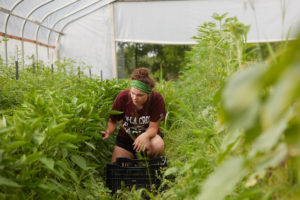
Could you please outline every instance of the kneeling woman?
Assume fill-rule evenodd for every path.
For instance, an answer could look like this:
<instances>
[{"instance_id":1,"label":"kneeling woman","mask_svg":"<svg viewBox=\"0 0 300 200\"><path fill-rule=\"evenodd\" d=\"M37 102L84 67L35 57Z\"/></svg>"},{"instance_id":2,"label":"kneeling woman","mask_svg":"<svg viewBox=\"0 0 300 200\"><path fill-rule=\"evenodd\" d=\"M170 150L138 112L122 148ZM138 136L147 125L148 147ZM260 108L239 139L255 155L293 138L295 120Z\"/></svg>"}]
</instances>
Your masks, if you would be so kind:
<instances>
[{"instance_id":1,"label":"kneeling woman","mask_svg":"<svg viewBox=\"0 0 300 200\"><path fill-rule=\"evenodd\" d=\"M113 133L117 126L117 122L121 120L121 127L118 133L115 146L112 157L111 162L115 162L118 157L134 158L137 152L146 152L146 155L151 158L161 156L164 150L164 142L162 138L162 134L159 127L159 122L164 120L166 114L164 101L161 94L153 90L156 82L150 76L150 71L146 68L137 68L131 75L131 88L120 92L116 98L113 105L113 110L117 110L123 113L119 115L110 115L110 117L106 131L102 131L103 139L107 139L111 133Z\"/></svg>"}]
</instances>

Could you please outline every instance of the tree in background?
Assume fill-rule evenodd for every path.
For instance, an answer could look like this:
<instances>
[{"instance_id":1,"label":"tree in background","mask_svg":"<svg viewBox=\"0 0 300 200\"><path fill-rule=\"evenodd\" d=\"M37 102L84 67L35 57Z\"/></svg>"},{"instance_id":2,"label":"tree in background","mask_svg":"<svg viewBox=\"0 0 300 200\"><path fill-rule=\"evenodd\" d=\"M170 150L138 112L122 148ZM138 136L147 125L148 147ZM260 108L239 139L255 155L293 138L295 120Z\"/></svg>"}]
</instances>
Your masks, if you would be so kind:
<instances>
[{"instance_id":1,"label":"tree in background","mask_svg":"<svg viewBox=\"0 0 300 200\"><path fill-rule=\"evenodd\" d=\"M191 46L181 45L166 45L148 44L126 43L118 43L117 61L118 65L118 70L119 78L127 78L131 72L135 69L139 67L146 67L150 69L156 78L159 78L162 70L162 74L164 79L169 80L174 79L178 77L180 71L184 68L185 64L185 52L190 50Z\"/></svg>"}]
</instances>

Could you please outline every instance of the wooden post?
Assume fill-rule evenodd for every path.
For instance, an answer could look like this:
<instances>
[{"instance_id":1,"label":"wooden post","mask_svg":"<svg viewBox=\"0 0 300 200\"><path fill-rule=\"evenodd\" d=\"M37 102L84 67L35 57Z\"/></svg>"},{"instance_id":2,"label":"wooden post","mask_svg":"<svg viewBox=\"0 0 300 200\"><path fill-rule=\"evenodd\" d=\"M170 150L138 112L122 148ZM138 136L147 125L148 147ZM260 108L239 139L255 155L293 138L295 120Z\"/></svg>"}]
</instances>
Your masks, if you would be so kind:
<instances>
[{"instance_id":1,"label":"wooden post","mask_svg":"<svg viewBox=\"0 0 300 200\"><path fill-rule=\"evenodd\" d=\"M34 55L32 55L32 63L33 73L35 73L35 66Z\"/></svg>"},{"instance_id":2,"label":"wooden post","mask_svg":"<svg viewBox=\"0 0 300 200\"><path fill-rule=\"evenodd\" d=\"M114 4L110 4L110 30L111 34L110 35L112 51L112 68L113 78L118 78L117 64L116 57L116 47L115 34L114 13ZM103 80L102 78L101 80Z\"/></svg>"},{"instance_id":3,"label":"wooden post","mask_svg":"<svg viewBox=\"0 0 300 200\"><path fill-rule=\"evenodd\" d=\"M19 78L19 68L18 61L15 61L16 75L16 80L20 79Z\"/></svg>"}]
</instances>

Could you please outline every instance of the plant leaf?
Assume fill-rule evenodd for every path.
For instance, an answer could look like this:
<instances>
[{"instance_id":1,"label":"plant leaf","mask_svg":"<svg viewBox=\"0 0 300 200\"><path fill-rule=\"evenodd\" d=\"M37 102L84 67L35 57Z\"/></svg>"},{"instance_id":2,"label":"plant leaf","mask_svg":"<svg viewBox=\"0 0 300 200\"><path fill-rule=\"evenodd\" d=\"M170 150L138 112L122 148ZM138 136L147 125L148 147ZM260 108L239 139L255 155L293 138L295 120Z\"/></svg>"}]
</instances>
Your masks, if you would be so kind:
<instances>
[{"instance_id":1,"label":"plant leaf","mask_svg":"<svg viewBox=\"0 0 300 200\"><path fill-rule=\"evenodd\" d=\"M285 113L295 101L297 99L300 97L300 67L296 67L286 70L276 85L274 89L274 93L270 96L262 113L262 120L264 127L268 127L279 122L277 121L283 117L284 117Z\"/></svg>"},{"instance_id":2,"label":"plant leaf","mask_svg":"<svg viewBox=\"0 0 300 200\"><path fill-rule=\"evenodd\" d=\"M6 119L4 115L2 117L2 121L0 123L0 128L5 127L7 126Z\"/></svg>"},{"instance_id":3,"label":"plant leaf","mask_svg":"<svg viewBox=\"0 0 300 200\"><path fill-rule=\"evenodd\" d=\"M72 155L71 158L72 161L77 165L84 170L85 170L89 169L87 167L86 161L82 156L76 155Z\"/></svg>"},{"instance_id":4,"label":"plant leaf","mask_svg":"<svg viewBox=\"0 0 300 200\"><path fill-rule=\"evenodd\" d=\"M4 128L0 128L0 135L5 134L3 133L8 133L16 129L14 128L16 127L6 127Z\"/></svg>"},{"instance_id":5,"label":"plant leaf","mask_svg":"<svg viewBox=\"0 0 300 200\"><path fill-rule=\"evenodd\" d=\"M172 174L176 174L178 172L178 168L174 167L170 167L172 168L169 168L165 171L164 176L168 176Z\"/></svg>"},{"instance_id":6,"label":"plant leaf","mask_svg":"<svg viewBox=\"0 0 300 200\"><path fill-rule=\"evenodd\" d=\"M262 152L269 152L272 148L278 141L280 137L284 131L286 129L289 117L289 115L291 112L291 110L289 110L283 118L276 124L270 127L265 131L253 142L251 150L249 154L250 157L252 157L256 155L257 153Z\"/></svg>"},{"instance_id":7,"label":"plant leaf","mask_svg":"<svg viewBox=\"0 0 300 200\"><path fill-rule=\"evenodd\" d=\"M7 148L7 151L9 151L19 148L19 147L24 145L28 143L25 141L16 141L11 143L10 143Z\"/></svg>"},{"instance_id":8,"label":"plant leaf","mask_svg":"<svg viewBox=\"0 0 300 200\"><path fill-rule=\"evenodd\" d=\"M3 185L11 187L17 187L18 188L22 187L22 186L15 182L7 178L0 176L0 185Z\"/></svg>"},{"instance_id":9,"label":"plant leaf","mask_svg":"<svg viewBox=\"0 0 300 200\"><path fill-rule=\"evenodd\" d=\"M30 164L36 161L37 160L39 160L42 154L41 152L37 152L32 154L31 154L26 157L26 161L29 165Z\"/></svg>"},{"instance_id":10,"label":"plant leaf","mask_svg":"<svg viewBox=\"0 0 300 200\"><path fill-rule=\"evenodd\" d=\"M266 169L270 167L275 167L287 156L288 152L287 147L284 143L280 143L277 148L270 153L267 154L260 157L255 160L256 165L256 169L257 171L261 171Z\"/></svg>"},{"instance_id":11,"label":"plant leaf","mask_svg":"<svg viewBox=\"0 0 300 200\"><path fill-rule=\"evenodd\" d=\"M59 134L55 139L54 141L55 143L60 142L67 142L65 141L71 142L75 140L76 138L77 140L77 136L72 135L67 133L62 133L64 134Z\"/></svg>"},{"instance_id":12,"label":"plant leaf","mask_svg":"<svg viewBox=\"0 0 300 200\"><path fill-rule=\"evenodd\" d=\"M109 113L111 115L119 115L124 113L122 111L114 110L110 110Z\"/></svg>"},{"instance_id":13,"label":"plant leaf","mask_svg":"<svg viewBox=\"0 0 300 200\"><path fill-rule=\"evenodd\" d=\"M54 164L55 164L54 160L50 158L42 157L40 160L48 169L53 170L54 170Z\"/></svg>"},{"instance_id":14,"label":"plant leaf","mask_svg":"<svg viewBox=\"0 0 300 200\"><path fill-rule=\"evenodd\" d=\"M62 122L64 123L50 125L50 126L47 133L51 136L54 136L58 134L63 133L64 130L66 125L66 122Z\"/></svg>"},{"instance_id":15,"label":"plant leaf","mask_svg":"<svg viewBox=\"0 0 300 200\"><path fill-rule=\"evenodd\" d=\"M44 131L40 132L39 130L35 130L33 135L32 138L35 144L40 145L43 143L46 137L46 135Z\"/></svg>"},{"instance_id":16,"label":"plant leaf","mask_svg":"<svg viewBox=\"0 0 300 200\"><path fill-rule=\"evenodd\" d=\"M247 172L245 168L244 167L244 158L240 157L235 157L228 160L227 160L212 173L205 181L203 186L202 187L202 191L198 197L195 199L200 200L220 200L222 199L232 191L237 183L245 176Z\"/></svg>"},{"instance_id":17,"label":"plant leaf","mask_svg":"<svg viewBox=\"0 0 300 200\"><path fill-rule=\"evenodd\" d=\"M87 142L85 142L85 144L94 150L96 150L96 148L94 144Z\"/></svg>"}]
</instances>

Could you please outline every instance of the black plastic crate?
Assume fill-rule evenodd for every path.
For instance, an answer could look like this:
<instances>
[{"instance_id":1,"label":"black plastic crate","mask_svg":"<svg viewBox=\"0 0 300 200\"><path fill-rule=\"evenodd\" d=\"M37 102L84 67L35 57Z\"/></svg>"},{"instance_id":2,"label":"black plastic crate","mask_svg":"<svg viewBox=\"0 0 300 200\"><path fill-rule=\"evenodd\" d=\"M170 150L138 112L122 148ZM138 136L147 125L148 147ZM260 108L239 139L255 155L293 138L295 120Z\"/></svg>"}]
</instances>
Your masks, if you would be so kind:
<instances>
[{"instance_id":1,"label":"black plastic crate","mask_svg":"<svg viewBox=\"0 0 300 200\"><path fill-rule=\"evenodd\" d=\"M159 157L152 159L138 159L118 158L116 163L111 164L107 164L106 169L106 186L114 193L123 186L131 188L135 186L136 189L143 188L150 190L153 186L157 189L161 183L162 173L162 169L167 166L167 161L166 157Z\"/></svg>"}]
</instances>

